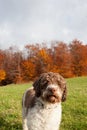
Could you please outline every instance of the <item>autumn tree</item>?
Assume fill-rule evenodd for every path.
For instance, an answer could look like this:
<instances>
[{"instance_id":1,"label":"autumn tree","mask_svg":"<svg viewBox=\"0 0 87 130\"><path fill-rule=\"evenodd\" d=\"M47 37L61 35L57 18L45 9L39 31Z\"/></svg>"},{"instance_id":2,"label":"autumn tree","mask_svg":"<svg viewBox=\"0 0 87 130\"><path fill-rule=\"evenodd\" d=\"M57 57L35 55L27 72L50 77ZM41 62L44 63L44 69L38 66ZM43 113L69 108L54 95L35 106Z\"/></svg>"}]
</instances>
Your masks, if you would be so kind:
<instances>
[{"instance_id":1,"label":"autumn tree","mask_svg":"<svg viewBox=\"0 0 87 130\"><path fill-rule=\"evenodd\" d=\"M6 73L3 67L4 55L4 51L2 50L0 50L0 85L2 85L2 81L5 80L6 76Z\"/></svg>"},{"instance_id":2,"label":"autumn tree","mask_svg":"<svg viewBox=\"0 0 87 130\"><path fill-rule=\"evenodd\" d=\"M27 45L25 46L25 51L26 51L25 56L24 56L25 58L24 58L25 60L23 61L23 64L22 64L22 69L26 67L26 73L25 74L26 75L26 73L28 74L28 79L29 79L29 75L32 75L32 76L30 77L31 80L33 78L39 75L38 74L39 74L39 71L40 71L40 67L38 71L38 74L37 74L36 64L37 64L36 58L40 48L40 45L39 44L36 44L36 45ZM32 71L33 70L33 71ZM24 73L24 72L23 72ZM29 74L30 73L30 74ZM32 74L33 74L33 75Z\"/></svg>"},{"instance_id":3,"label":"autumn tree","mask_svg":"<svg viewBox=\"0 0 87 130\"><path fill-rule=\"evenodd\" d=\"M9 49L4 51L4 57L3 64L3 68L6 73L6 78L4 82L6 83L6 84L15 82L15 84L18 80L20 76L20 72L21 70L20 65L21 63L20 64L21 60L22 55L21 57L21 52L18 52L18 50L16 50L13 48L9 48Z\"/></svg>"},{"instance_id":4,"label":"autumn tree","mask_svg":"<svg viewBox=\"0 0 87 130\"><path fill-rule=\"evenodd\" d=\"M23 60L21 64L22 68L21 66L22 72L22 76L23 80L27 82L33 80L35 77L35 64L30 60L24 60L24 62Z\"/></svg>"},{"instance_id":5,"label":"autumn tree","mask_svg":"<svg viewBox=\"0 0 87 130\"><path fill-rule=\"evenodd\" d=\"M6 72L4 70L0 70L0 86L3 79L4 80L6 77Z\"/></svg>"},{"instance_id":6,"label":"autumn tree","mask_svg":"<svg viewBox=\"0 0 87 130\"><path fill-rule=\"evenodd\" d=\"M73 73L76 77L77 76L87 75L87 47L86 46L82 44L83 43L78 40L75 40L71 42L73 43L70 44L70 51L72 59L72 63Z\"/></svg>"},{"instance_id":7,"label":"autumn tree","mask_svg":"<svg viewBox=\"0 0 87 130\"><path fill-rule=\"evenodd\" d=\"M4 84L14 83L27 82L37 77L42 73L50 71L59 73L65 77L82 76L83 76L87 75L87 45L84 44L80 41L75 39L69 44L67 44L63 42L53 41L51 45L52 46L49 46L45 43L41 45L42 44L32 44L26 45L23 51L20 51L19 48L15 47L10 47L9 49L5 50L0 50L0 84L6 85Z\"/></svg>"},{"instance_id":8,"label":"autumn tree","mask_svg":"<svg viewBox=\"0 0 87 130\"><path fill-rule=\"evenodd\" d=\"M62 42L56 42L56 44L53 48L52 46L53 50L52 48L53 52L53 61L56 66L57 66L57 71L62 75L65 77L71 77L72 76L71 63L71 59L69 51L67 44L66 44Z\"/></svg>"},{"instance_id":9,"label":"autumn tree","mask_svg":"<svg viewBox=\"0 0 87 130\"><path fill-rule=\"evenodd\" d=\"M0 50L0 69L3 69L3 65L4 55L4 51L2 50Z\"/></svg>"}]
</instances>

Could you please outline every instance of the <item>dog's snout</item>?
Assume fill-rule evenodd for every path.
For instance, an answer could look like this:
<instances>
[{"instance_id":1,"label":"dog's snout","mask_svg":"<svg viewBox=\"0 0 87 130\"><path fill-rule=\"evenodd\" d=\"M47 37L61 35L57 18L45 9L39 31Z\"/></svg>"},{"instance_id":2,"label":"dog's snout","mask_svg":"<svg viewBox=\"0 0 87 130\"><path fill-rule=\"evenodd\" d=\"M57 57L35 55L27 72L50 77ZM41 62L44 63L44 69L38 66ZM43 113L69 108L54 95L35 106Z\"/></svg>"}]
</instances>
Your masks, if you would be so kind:
<instances>
[{"instance_id":1,"label":"dog's snout","mask_svg":"<svg viewBox=\"0 0 87 130\"><path fill-rule=\"evenodd\" d=\"M48 88L48 91L52 93L55 93L56 89L57 88Z\"/></svg>"}]
</instances>

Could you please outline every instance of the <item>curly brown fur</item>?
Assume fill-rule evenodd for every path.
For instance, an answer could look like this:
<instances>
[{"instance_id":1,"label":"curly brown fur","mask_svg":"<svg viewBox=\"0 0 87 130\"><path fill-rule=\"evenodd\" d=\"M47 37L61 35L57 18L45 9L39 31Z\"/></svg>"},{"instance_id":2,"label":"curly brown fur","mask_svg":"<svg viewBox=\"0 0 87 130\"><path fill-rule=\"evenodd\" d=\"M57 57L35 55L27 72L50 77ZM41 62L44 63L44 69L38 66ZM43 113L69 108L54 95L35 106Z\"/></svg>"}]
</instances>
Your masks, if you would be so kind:
<instances>
[{"instance_id":1,"label":"curly brown fur","mask_svg":"<svg viewBox=\"0 0 87 130\"><path fill-rule=\"evenodd\" d=\"M35 81L33 85L34 87L35 93L36 91L36 96L39 97L40 97L42 93L46 88L48 85L53 84L58 85L60 88L62 92L62 96L61 100L64 101L66 100L67 91L66 87L66 83L64 79L60 74L51 72L46 73L41 74L41 76Z\"/></svg>"},{"instance_id":2,"label":"curly brown fur","mask_svg":"<svg viewBox=\"0 0 87 130\"><path fill-rule=\"evenodd\" d=\"M67 89L66 88L66 83L64 79L60 74L51 72L47 72L49 73L44 73L33 83L33 87L28 89L24 94L23 99L23 104L22 108L23 112L23 130L59 130L61 119L62 110L61 106L61 102L66 100Z\"/></svg>"}]
</instances>

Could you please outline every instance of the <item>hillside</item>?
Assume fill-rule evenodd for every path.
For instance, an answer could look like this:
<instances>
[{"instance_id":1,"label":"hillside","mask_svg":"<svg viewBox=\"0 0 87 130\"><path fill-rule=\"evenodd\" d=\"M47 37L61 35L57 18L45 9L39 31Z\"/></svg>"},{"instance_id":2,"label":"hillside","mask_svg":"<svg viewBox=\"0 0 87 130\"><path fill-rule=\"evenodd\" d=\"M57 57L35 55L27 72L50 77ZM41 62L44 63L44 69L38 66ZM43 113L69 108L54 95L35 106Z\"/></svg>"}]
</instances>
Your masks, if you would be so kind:
<instances>
[{"instance_id":1,"label":"hillside","mask_svg":"<svg viewBox=\"0 0 87 130\"><path fill-rule=\"evenodd\" d=\"M65 103L62 103L63 112L62 116L62 120L60 130L87 130L87 77L81 77L77 78L73 78L67 79L67 84L68 92L67 99ZM31 83L27 84L23 84L15 85L14 84L6 86L7 87L0 87L0 130L22 130L22 124L21 107L21 102L22 96L25 90L30 86L31 86Z\"/></svg>"}]
</instances>

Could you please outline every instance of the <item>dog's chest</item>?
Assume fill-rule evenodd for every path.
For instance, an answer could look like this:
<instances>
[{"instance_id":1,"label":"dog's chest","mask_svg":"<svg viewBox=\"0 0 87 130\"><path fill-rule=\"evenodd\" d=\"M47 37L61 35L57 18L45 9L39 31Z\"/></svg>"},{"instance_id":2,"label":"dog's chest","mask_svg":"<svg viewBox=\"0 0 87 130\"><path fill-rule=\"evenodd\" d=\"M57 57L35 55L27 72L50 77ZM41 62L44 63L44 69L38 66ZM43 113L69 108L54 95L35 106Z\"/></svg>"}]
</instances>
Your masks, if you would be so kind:
<instances>
[{"instance_id":1,"label":"dog's chest","mask_svg":"<svg viewBox=\"0 0 87 130\"><path fill-rule=\"evenodd\" d=\"M44 108L41 106L36 105L35 107L28 110L28 116L27 114L28 123L27 121L28 129L31 130L58 130L58 127L60 123L61 119L61 105L56 106L53 108Z\"/></svg>"}]
</instances>

